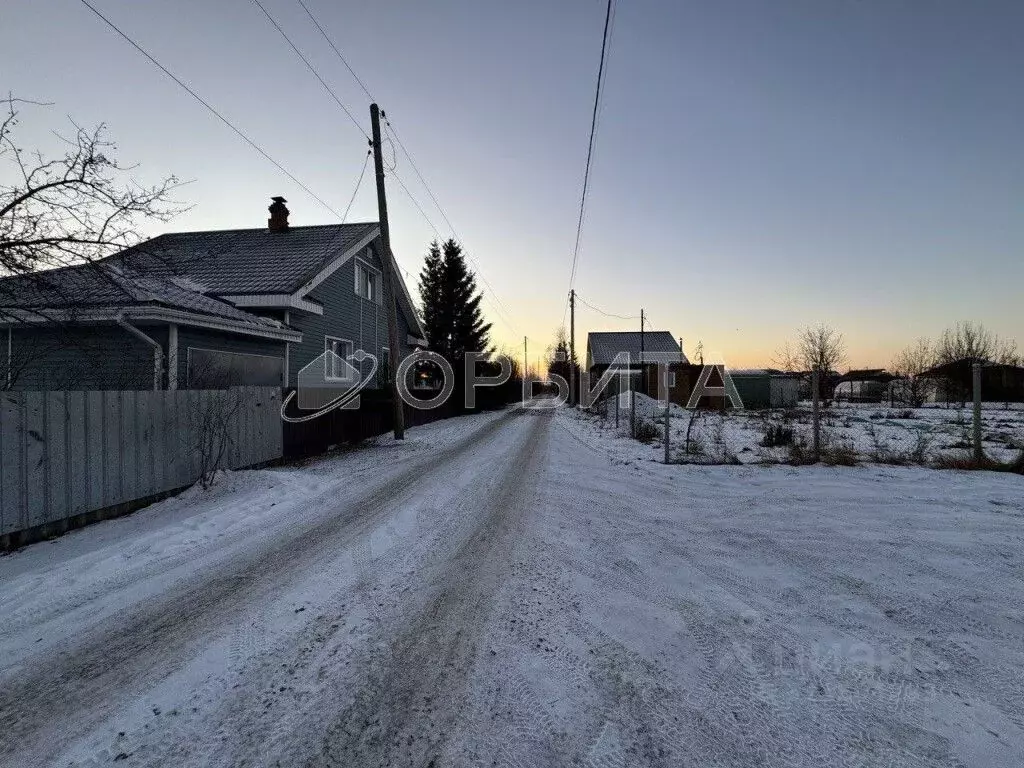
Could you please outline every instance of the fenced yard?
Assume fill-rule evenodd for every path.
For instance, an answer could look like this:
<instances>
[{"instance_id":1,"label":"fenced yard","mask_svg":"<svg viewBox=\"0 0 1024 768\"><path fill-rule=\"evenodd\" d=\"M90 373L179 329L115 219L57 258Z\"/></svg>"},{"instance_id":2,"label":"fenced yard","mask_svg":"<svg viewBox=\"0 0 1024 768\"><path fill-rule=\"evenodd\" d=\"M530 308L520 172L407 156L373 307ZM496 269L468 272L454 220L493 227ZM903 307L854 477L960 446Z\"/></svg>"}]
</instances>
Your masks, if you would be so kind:
<instances>
[{"instance_id":1,"label":"fenced yard","mask_svg":"<svg viewBox=\"0 0 1024 768\"><path fill-rule=\"evenodd\" d=\"M115 514L125 508L191 484L218 469L254 466L282 457L281 398L280 389L243 387L229 390L9 392L0 395L0 549L87 521L89 515L101 512Z\"/></svg>"},{"instance_id":2,"label":"fenced yard","mask_svg":"<svg viewBox=\"0 0 1024 768\"><path fill-rule=\"evenodd\" d=\"M819 409L819 452L822 463L841 464L874 463L944 467L966 466L974 456L974 428L972 407L940 406L913 408L876 404L841 403ZM670 439L668 456L671 463L738 464L810 463L813 459L814 411L809 403L790 409L756 410L688 410L674 404L669 414ZM621 396L616 428L615 397L609 398L581 417L606 436L634 437L644 445L639 454L664 461L665 403L637 394L635 414L630 409L629 392ZM1020 466L1024 452L1024 405L986 403L981 410L981 448L985 459L995 467Z\"/></svg>"}]
</instances>

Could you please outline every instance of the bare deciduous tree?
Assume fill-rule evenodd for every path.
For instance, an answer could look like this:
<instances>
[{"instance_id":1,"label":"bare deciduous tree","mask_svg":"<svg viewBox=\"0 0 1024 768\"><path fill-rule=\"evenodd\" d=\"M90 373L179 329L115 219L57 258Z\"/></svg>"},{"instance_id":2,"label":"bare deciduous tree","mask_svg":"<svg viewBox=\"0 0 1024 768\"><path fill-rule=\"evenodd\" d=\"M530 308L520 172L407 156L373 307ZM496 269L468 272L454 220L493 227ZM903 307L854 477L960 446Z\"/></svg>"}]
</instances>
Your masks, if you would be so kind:
<instances>
[{"instance_id":1,"label":"bare deciduous tree","mask_svg":"<svg viewBox=\"0 0 1024 768\"><path fill-rule=\"evenodd\" d=\"M922 337L896 354L891 362L892 372L900 378L898 389L904 401L915 407L920 407L925 401L928 387L930 383L927 379L920 378L921 374L933 367L936 363L936 354L932 343L926 338Z\"/></svg>"},{"instance_id":2,"label":"bare deciduous tree","mask_svg":"<svg viewBox=\"0 0 1024 768\"><path fill-rule=\"evenodd\" d=\"M829 375L845 362L847 356L845 341L842 334L823 323L814 326L808 326L799 330L795 344L787 341L776 353L774 363L785 372L807 372L817 369L821 372L820 391L826 402L830 400L831 387Z\"/></svg>"},{"instance_id":3,"label":"bare deciduous tree","mask_svg":"<svg viewBox=\"0 0 1024 768\"><path fill-rule=\"evenodd\" d=\"M816 326L809 326L800 330L797 341L797 356L806 371L816 369L825 374L835 371L846 361L847 355L845 341L842 334L825 324L820 324Z\"/></svg>"},{"instance_id":4,"label":"bare deciduous tree","mask_svg":"<svg viewBox=\"0 0 1024 768\"><path fill-rule=\"evenodd\" d=\"M49 157L40 150L27 151L17 136L20 105L37 103L9 96L0 100L7 112L0 121L0 178L8 180L0 184L0 278L15 275L35 276L42 270L93 262L137 243L142 237L138 228L144 220L167 221L187 208L170 197L180 183L174 175L148 187L132 177L136 166L121 165L115 156L117 146L107 138L105 124L87 130L72 121L69 135L55 134L64 147L63 155ZM0 306L5 297L0 292Z\"/></svg>"},{"instance_id":5,"label":"bare deciduous tree","mask_svg":"<svg viewBox=\"0 0 1024 768\"><path fill-rule=\"evenodd\" d=\"M791 373L800 372L802 367L798 354L791 342L787 341L780 349L776 351L773 361L780 370Z\"/></svg>"},{"instance_id":6,"label":"bare deciduous tree","mask_svg":"<svg viewBox=\"0 0 1024 768\"><path fill-rule=\"evenodd\" d=\"M1004 339L989 330L982 324L964 320L943 332L936 347L937 364L945 364L964 359L970 359L1012 365L1020 364L1020 359L1016 342L1010 339Z\"/></svg>"}]
</instances>

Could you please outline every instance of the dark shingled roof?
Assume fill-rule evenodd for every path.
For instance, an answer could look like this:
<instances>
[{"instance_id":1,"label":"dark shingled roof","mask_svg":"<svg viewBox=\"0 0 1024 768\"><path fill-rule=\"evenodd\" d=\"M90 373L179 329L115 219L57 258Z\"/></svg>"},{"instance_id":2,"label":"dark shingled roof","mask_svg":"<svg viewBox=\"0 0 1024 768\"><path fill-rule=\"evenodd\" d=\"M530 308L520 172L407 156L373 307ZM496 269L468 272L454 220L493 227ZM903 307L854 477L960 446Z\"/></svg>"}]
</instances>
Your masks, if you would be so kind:
<instances>
[{"instance_id":1,"label":"dark shingled roof","mask_svg":"<svg viewBox=\"0 0 1024 768\"><path fill-rule=\"evenodd\" d=\"M628 352L632 362L639 362L641 351L641 334L638 330L628 332L592 332L588 334L588 364L593 365L609 365L613 362L615 355L621 352ZM688 362L672 334L667 331L648 331L643 334L643 347L645 353L654 353L660 356L656 359L648 358L648 362L661 362L660 354L671 353L681 362Z\"/></svg>"},{"instance_id":2,"label":"dark shingled roof","mask_svg":"<svg viewBox=\"0 0 1024 768\"><path fill-rule=\"evenodd\" d=\"M245 312L224 301L198 293L188 280L176 277L128 276L110 265L99 263L58 269L4 279L0 285L0 305L9 310L37 311L45 318L46 310L59 309L68 311L149 306L162 306L210 316L214 316L261 327L282 327L280 323Z\"/></svg>"},{"instance_id":3,"label":"dark shingled roof","mask_svg":"<svg viewBox=\"0 0 1024 768\"><path fill-rule=\"evenodd\" d=\"M376 222L293 227L284 232L272 232L266 228L172 233L164 234L108 258L104 261L147 276L187 276L204 293L216 295L292 293L313 277L335 256L347 250L379 228Z\"/></svg>"}]
</instances>

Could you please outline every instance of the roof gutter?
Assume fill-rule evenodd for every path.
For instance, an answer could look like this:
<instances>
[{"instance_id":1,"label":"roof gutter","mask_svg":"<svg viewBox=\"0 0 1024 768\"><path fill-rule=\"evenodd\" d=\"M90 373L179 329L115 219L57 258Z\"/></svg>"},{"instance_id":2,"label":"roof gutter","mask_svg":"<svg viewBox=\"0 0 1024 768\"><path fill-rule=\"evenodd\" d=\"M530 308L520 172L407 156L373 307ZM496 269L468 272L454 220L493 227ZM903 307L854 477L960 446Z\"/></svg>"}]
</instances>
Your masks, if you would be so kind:
<instances>
[{"instance_id":1,"label":"roof gutter","mask_svg":"<svg viewBox=\"0 0 1024 768\"><path fill-rule=\"evenodd\" d=\"M123 313L118 313L114 319L119 326L149 345L153 348L153 362L154 366L153 375L153 390L157 391L161 390L162 376L162 359L163 353L161 344L140 330L140 329L128 322Z\"/></svg>"},{"instance_id":2,"label":"roof gutter","mask_svg":"<svg viewBox=\"0 0 1024 768\"><path fill-rule=\"evenodd\" d=\"M161 307L142 307L132 310L132 316L135 321L143 320L161 323L165 322L242 334L298 343L302 341L302 333L288 328L244 323L226 318ZM67 322L72 323L103 322L115 322L118 315L123 314L124 310L112 310L70 311L58 310L43 316L38 311L11 309L0 311L5 319L0 320L0 327L5 327L9 324L41 324Z\"/></svg>"}]
</instances>

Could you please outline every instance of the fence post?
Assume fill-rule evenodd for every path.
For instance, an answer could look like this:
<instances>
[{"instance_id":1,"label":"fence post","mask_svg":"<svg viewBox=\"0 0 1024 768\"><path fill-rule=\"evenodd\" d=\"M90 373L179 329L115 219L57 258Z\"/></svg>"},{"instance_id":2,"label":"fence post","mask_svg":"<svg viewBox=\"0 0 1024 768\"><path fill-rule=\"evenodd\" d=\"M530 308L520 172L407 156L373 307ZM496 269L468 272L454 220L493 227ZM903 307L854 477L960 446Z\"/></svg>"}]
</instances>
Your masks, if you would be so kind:
<instances>
[{"instance_id":1,"label":"fence post","mask_svg":"<svg viewBox=\"0 0 1024 768\"><path fill-rule=\"evenodd\" d=\"M630 380L630 384L629 388L630 396L630 436L635 439L635 391L633 387L632 377Z\"/></svg>"},{"instance_id":2,"label":"fence post","mask_svg":"<svg viewBox=\"0 0 1024 768\"><path fill-rule=\"evenodd\" d=\"M819 389L820 375L820 370L816 367L812 371L811 378L812 400L812 449L814 462L820 461L820 393Z\"/></svg>"},{"instance_id":3,"label":"fence post","mask_svg":"<svg viewBox=\"0 0 1024 768\"><path fill-rule=\"evenodd\" d=\"M981 363L977 362L972 364L973 404L973 440L974 456L975 462L980 464L983 460L981 412L982 368Z\"/></svg>"},{"instance_id":4,"label":"fence post","mask_svg":"<svg viewBox=\"0 0 1024 768\"><path fill-rule=\"evenodd\" d=\"M664 428L665 432L664 437L664 463L669 465L670 461L670 415L671 399L669 393L666 391L666 402L664 424Z\"/></svg>"},{"instance_id":5,"label":"fence post","mask_svg":"<svg viewBox=\"0 0 1024 768\"><path fill-rule=\"evenodd\" d=\"M616 430L618 430L620 423L620 401L621 389L619 380L616 380L615 385L615 422Z\"/></svg>"}]
</instances>

